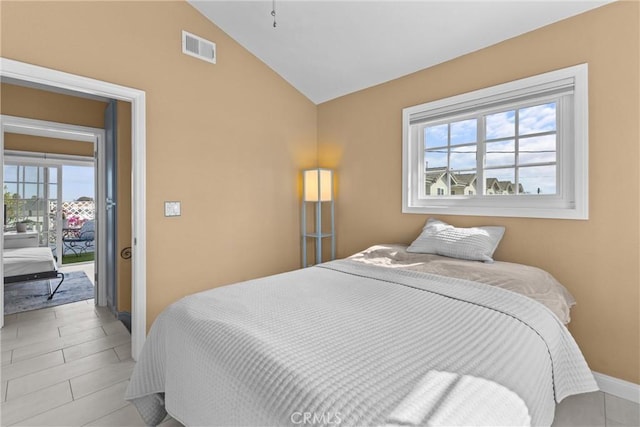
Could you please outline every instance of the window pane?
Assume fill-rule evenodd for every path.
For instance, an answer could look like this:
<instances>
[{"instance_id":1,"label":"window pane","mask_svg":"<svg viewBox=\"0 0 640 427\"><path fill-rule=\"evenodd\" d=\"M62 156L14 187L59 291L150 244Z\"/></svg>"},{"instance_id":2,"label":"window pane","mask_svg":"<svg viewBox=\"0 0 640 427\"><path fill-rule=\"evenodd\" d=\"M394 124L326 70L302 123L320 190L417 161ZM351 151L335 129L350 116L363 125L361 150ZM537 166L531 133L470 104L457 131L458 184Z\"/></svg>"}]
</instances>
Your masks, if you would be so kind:
<instances>
[{"instance_id":1,"label":"window pane","mask_svg":"<svg viewBox=\"0 0 640 427\"><path fill-rule=\"evenodd\" d=\"M448 187L448 181L447 174L443 171L430 171L425 174L425 195L430 196L441 196L449 194Z\"/></svg>"},{"instance_id":2,"label":"window pane","mask_svg":"<svg viewBox=\"0 0 640 427\"><path fill-rule=\"evenodd\" d=\"M515 166L515 144L513 140L508 140L499 142L487 143L485 145L486 149L485 156L485 167L506 166Z\"/></svg>"},{"instance_id":3,"label":"window pane","mask_svg":"<svg viewBox=\"0 0 640 427\"><path fill-rule=\"evenodd\" d=\"M589 192L588 165L575 160L585 159L588 153L588 129L587 64L576 66L514 81L405 108L402 112L403 139L402 162L402 212L439 214L547 218L588 219L588 207L584 198Z\"/></svg>"},{"instance_id":4,"label":"window pane","mask_svg":"<svg viewBox=\"0 0 640 427\"><path fill-rule=\"evenodd\" d=\"M485 180L485 194L490 195L500 195L515 194L515 168L510 168L506 169L484 170Z\"/></svg>"},{"instance_id":5,"label":"window pane","mask_svg":"<svg viewBox=\"0 0 640 427\"><path fill-rule=\"evenodd\" d=\"M5 163L4 168L4 182L8 181L15 182L17 181L17 166L15 165L6 165Z\"/></svg>"},{"instance_id":6,"label":"window pane","mask_svg":"<svg viewBox=\"0 0 640 427\"><path fill-rule=\"evenodd\" d=\"M521 138L519 142L519 164L545 163L556 162L556 134L539 137L531 137Z\"/></svg>"},{"instance_id":7,"label":"window pane","mask_svg":"<svg viewBox=\"0 0 640 427\"><path fill-rule=\"evenodd\" d=\"M436 168L441 169L447 169L447 151L445 148L444 150L430 151L425 151L425 170L429 171L428 170Z\"/></svg>"},{"instance_id":8,"label":"window pane","mask_svg":"<svg viewBox=\"0 0 640 427\"><path fill-rule=\"evenodd\" d=\"M21 197L27 199L36 198L37 196L38 185L36 184L25 184L24 187L24 193Z\"/></svg>"},{"instance_id":9,"label":"window pane","mask_svg":"<svg viewBox=\"0 0 640 427\"><path fill-rule=\"evenodd\" d=\"M61 184L63 193L63 200L67 201L76 200L81 197L88 197L94 200L94 194L95 190L94 183L94 167L78 166L69 166L65 165L63 168L63 180Z\"/></svg>"},{"instance_id":10,"label":"window pane","mask_svg":"<svg viewBox=\"0 0 640 427\"><path fill-rule=\"evenodd\" d=\"M521 191L525 194L542 194L540 195L556 194L556 165L551 166L523 167L519 169L519 179L521 186Z\"/></svg>"},{"instance_id":11,"label":"window pane","mask_svg":"<svg viewBox=\"0 0 640 427\"><path fill-rule=\"evenodd\" d=\"M53 184L57 183L57 168L48 168L49 180L49 182Z\"/></svg>"},{"instance_id":12,"label":"window pane","mask_svg":"<svg viewBox=\"0 0 640 427\"><path fill-rule=\"evenodd\" d=\"M515 135L515 111L503 112L485 116L486 126L486 139L492 139L516 136Z\"/></svg>"},{"instance_id":13,"label":"window pane","mask_svg":"<svg viewBox=\"0 0 640 427\"><path fill-rule=\"evenodd\" d=\"M525 135L534 133L538 133L556 130L556 103L550 103L546 104L525 108L519 110L519 135Z\"/></svg>"},{"instance_id":14,"label":"window pane","mask_svg":"<svg viewBox=\"0 0 640 427\"><path fill-rule=\"evenodd\" d=\"M477 136L477 119L470 119L472 120L467 120L451 123L451 145L456 145L476 142Z\"/></svg>"},{"instance_id":15,"label":"window pane","mask_svg":"<svg viewBox=\"0 0 640 427\"><path fill-rule=\"evenodd\" d=\"M463 173L455 173L451 175L451 195L476 195L476 171L474 170L469 172Z\"/></svg>"},{"instance_id":16,"label":"window pane","mask_svg":"<svg viewBox=\"0 0 640 427\"><path fill-rule=\"evenodd\" d=\"M473 145L471 146L467 146L455 148L451 148L450 161L450 170L467 170L476 168L476 152L477 146Z\"/></svg>"},{"instance_id":17,"label":"window pane","mask_svg":"<svg viewBox=\"0 0 640 427\"><path fill-rule=\"evenodd\" d=\"M34 183L38 182L38 167L32 166L25 166L24 169L24 181L27 182Z\"/></svg>"},{"instance_id":18,"label":"window pane","mask_svg":"<svg viewBox=\"0 0 640 427\"><path fill-rule=\"evenodd\" d=\"M4 188L5 186L4 192L7 193L11 194L12 199L14 195L17 194L17 184L15 183L6 183L5 181Z\"/></svg>"},{"instance_id":19,"label":"window pane","mask_svg":"<svg viewBox=\"0 0 640 427\"><path fill-rule=\"evenodd\" d=\"M425 148L430 148L446 146L448 145L448 124L443 124L441 125L426 127L424 131Z\"/></svg>"},{"instance_id":20,"label":"window pane","mask_svg":"<svg viewBox=\"0 0 640 427\"><path fill-rule=\"evenodd\" d=\"M57 184L49 184L49 198L53 200L56 200L57 198Z\"/></svg>"}]
</instances>

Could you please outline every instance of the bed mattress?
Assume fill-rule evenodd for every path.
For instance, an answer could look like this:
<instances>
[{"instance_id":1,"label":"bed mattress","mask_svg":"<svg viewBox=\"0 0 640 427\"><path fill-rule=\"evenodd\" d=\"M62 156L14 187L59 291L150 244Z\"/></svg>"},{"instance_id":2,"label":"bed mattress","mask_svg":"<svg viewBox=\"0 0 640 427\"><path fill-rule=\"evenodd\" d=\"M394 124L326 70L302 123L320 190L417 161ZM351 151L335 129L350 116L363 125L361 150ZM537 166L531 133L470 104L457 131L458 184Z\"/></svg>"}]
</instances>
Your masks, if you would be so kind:
<instances>
[{"instance_id":1,"label":"bed mattress","mask_svg":"<svg viewBox=\"0 0 640 427\"><path fill-rule=\"evenodd\" d=\"M385 244L373 246L348 258L349 260L364 264L377 266L392 269L403 269L479 282L521 294L534 300L545 306L550 310L565 324L570 323L570 308L576 304L575 297L549 273L536 267L520 264L497 261L491 263L463 260L431 254L413 253L407 252L407 245Z\"/></svg>"},{"instance_id":2,"label":"bed mattress","mask_svg":"<svg viewBox=\"0 0 640 427\"><path fill-rule=\"evenodd\" d=\"M524 295L484 283L408 270L388 268L345 260L223 287L186 297L165 310L155 321L133 373L125 399L132 400L149 426L160 423L167 412L185 425L266 426L296 425L304 416L319 417L314 424L339 424L343 426L387 425L551 425L556 403L570 395L598 390L596 383L577 345L558 317L544 305Z\"/></svg>"},{"instance_id":3,"label":"bed mattress","mask_svg":"<svg viewBox=\"0 0 640 427\"><path fill-rule=\"evenodd\" d=\"M29 275L38 273L56 271L57 267L56 263L50 248L46 247L30 247L28 248L5 249L3 253L3 258L4 270L3 274L5 278L16 276Z\"/></svg>"}]
</instances>

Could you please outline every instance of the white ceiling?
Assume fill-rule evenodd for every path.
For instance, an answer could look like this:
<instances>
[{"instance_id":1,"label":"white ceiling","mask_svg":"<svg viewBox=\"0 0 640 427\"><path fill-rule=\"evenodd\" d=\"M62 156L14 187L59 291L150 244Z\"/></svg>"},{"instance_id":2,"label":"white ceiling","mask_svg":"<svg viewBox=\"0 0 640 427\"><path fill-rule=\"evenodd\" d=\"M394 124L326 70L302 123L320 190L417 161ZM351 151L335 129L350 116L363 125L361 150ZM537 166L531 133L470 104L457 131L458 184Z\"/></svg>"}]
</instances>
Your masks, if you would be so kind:
<instances>
[{"instance_id":1,"label":"white ceiling","mask_svg":"<svg viewBox=\"0 0 640 427\"><path fill-rule=\"evenodd\" d=\"M479 0L457 1L343 1L275 0L277 27L273 28L272 1L214 1L188 0L193 6L234 39L264 62L311 100L317 104L412 73L600 6L611 1L550 0L542 1L495 1ZM224 61L224 51L218 51L219 60Z\"/></svg>"}]
</instances>

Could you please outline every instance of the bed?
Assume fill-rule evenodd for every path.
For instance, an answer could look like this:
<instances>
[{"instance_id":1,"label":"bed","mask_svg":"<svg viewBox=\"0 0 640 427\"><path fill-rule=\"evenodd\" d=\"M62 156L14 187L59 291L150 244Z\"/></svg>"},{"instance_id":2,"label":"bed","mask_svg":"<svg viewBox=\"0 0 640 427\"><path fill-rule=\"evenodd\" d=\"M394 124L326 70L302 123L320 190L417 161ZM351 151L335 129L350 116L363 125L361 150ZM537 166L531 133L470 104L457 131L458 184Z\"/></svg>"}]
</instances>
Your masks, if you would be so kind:
<instances>
[{"instance_id":1,"label":"bed","mask_svg":"<svg viewBox=\"0 0 640 427\"><path fill-rule=\"evenodd\" d=\"M568 396L597 390L595 380L567 327L570 307L575 303L569 292L545 271L517 264L471 262L435 255L409 253L404 245L377 245L351 257L300 270L226 286L188 296L168 307L154 322L125 394L149 425L159 424L167 413L185 425L403 425L551 425L556 404Z\"/></svg>"},{"instance_id":2,"label":"bed","mask_svg":"<svg viewBox=\"0 0 640 427\"><path fill-rule=\"evenodd\" d=\"M63 273L58 272L56 261L50 248L46 247L28 247L24 248L5 249L3 253L3 267L4 283L7 284L40 280L49 279L60 279L54 289L50 280L49 281L49 294L48 299L51 300L63 282L65 277Z\"/></svg>"}]
</instances>

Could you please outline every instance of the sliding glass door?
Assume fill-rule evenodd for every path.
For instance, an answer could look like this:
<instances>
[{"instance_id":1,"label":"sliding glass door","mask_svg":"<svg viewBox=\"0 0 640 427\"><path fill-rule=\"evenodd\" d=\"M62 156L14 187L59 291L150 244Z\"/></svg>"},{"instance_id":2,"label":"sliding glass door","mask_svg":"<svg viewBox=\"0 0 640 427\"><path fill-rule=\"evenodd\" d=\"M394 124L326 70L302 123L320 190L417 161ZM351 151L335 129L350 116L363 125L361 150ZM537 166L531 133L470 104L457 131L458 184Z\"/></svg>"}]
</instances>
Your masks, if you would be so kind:
<instances>
[{"instance_id":1,"label":"sliding glass door","mask_svg":"<svg viewBox=\"0 0 640 427\"><path fill-rule=\"evenodd\" d=\"M4 199L5 203L4 222L5 231L15 231L19 228L38 233L38 241L40 246L52 246L55 254L62 250L58 242L57 230L59 230L57 218L58 194L61 171L61 166L44 166L7 161L4 167Z\"/></svg>"},{"instance_id":2,"label":"sliding glass door","mask_svg":"<svg viewBox=\"0 0 640 427\"><path fill-rule=\"evenodd\" d=\"M4 199L5 203L4 222L4 231L15 231L19 228L38 233L39 246L49 246L58 260L59 265L74 262L95 261L95 247L92 239L87 241L79 239L85 229L90 228L95 220L95 204L94 199L95 187L93 162L61 159L38 159L23 153L16 155L5 153L4 178ZM94 236L92 232L83 234Z\"/></svg>"}]
</instances>

